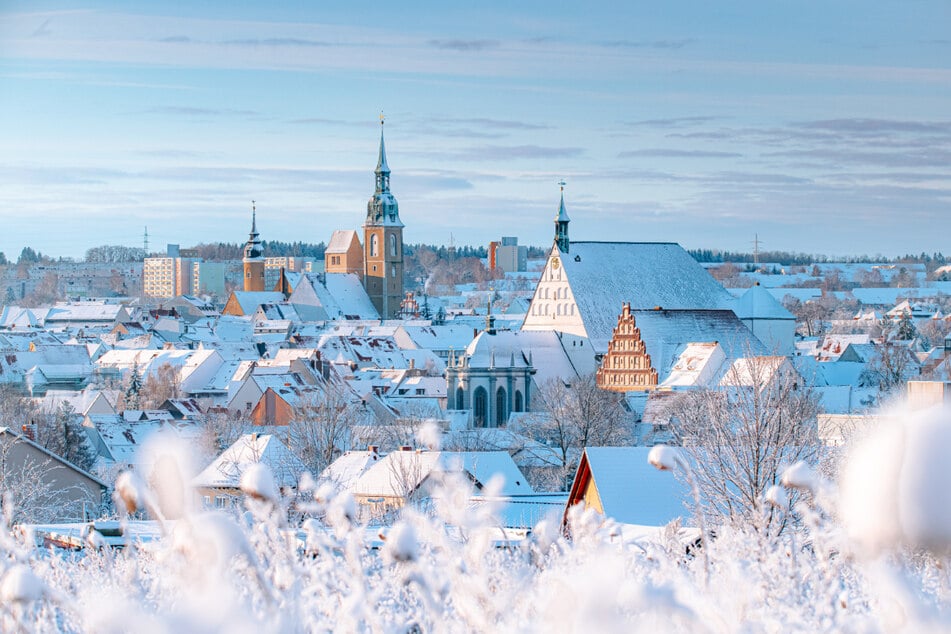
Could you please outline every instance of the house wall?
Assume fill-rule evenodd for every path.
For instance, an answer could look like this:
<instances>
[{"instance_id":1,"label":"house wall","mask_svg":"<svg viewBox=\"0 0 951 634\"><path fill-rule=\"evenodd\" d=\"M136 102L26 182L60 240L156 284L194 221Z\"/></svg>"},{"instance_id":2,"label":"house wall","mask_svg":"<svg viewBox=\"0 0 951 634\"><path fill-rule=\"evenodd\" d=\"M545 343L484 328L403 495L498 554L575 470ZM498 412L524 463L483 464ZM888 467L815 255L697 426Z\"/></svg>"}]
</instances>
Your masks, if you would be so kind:
<instances>
[{"instance_id":1,"label":"house wall","mask_svg":"<svg viewBox=\"0 0 951 634\"><path fill-rule=\"evenodd\" d=\"M741 320L764 345L769 353L774 355L791 356L795 351L795 334L796 324L795 320L779 319L745 319Z\"/></svg>"},{"instance_id":2,"label":"house wall","mask_svg":"<svg viewBox=\"0 0 951 634\"><path fill-rule=\"evenodd\" d=\"M98 511L103 499L104 489L101 484L77 469L60 461L28 442L21 440L16 436L8 432L0 434L0 455L3 463L0 467L6 472L15 472L31 464L41 465L42 483L50 486L51 490L56 491L60 502L56 505L57 515L54 519L59 522L80 521L84 519L84 503L87 514L98 515Z\"/></svg>"}]
</instances>

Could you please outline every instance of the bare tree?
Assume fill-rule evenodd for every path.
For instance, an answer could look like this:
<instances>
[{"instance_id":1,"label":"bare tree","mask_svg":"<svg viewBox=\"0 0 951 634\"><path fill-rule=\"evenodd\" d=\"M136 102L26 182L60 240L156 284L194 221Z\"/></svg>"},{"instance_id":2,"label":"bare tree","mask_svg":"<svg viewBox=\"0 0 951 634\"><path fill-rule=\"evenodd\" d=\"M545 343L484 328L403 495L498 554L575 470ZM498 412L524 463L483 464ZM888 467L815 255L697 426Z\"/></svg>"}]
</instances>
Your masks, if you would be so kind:
<instances>
[{"instance_id":1,"label":"bare tree","mask_svg":"<svg viewBox=\"0 0 951 634\"><path fill-rule=\"evenodd\" d=\"M23 441L12 435L6 433L0 442L0 505L9 524L42 523L82 518L84 509L83 499L74 490L56 487L56 478L49 475L52 470L64 468L54 464L51 459L33 459L20 450ZM98 512L95 501L90 499L88 507Z\"/></svg>"},{"instance_id":2,"label":"bare tree","mask_svg":"<svg viewBox=\"0 0 951 634\"><path fill-rule=\"evenodd\" d=\"M289 431L289 446L314 474L319 474L338 456L350 446L352 432L355 425L362 421L363 414L361 408L349 398L348 392L335 384L328 384L321 393L314 393L306 397L297 405Z\"/></svg>"},{"instance_id":3,"label":"bare tree","mask_svg":"<svg viewBox=\"0 0 951 634\"><path fill-rule=\"evenodd\" d=\"M168 399L176 399L181 396L180 381L180 370L169 363L164 363L153 373L148 374L144 380L140 399L143 409L155 409L159 407Z\"/></svg>"},{"instance_id":4,"label":"bare tree","mask_svg":"<svg viewBox=\"0 0 951 634\"><path fill-rule=\"evenodd\" d=\"M784 469L801 460L814 462L818 454L817 415L819 411L818 398L811 389L802 385L801 379L791 367L778 366L768 357L752 357L740 372L735 364L724 381L731 386L720 391L708 390L687 392L670 401L671 425L687 456L699 491L699 510L715 521L752 522L754 526L770 530L782 529L784 514L774 515L763 497L767 489L778 482Z\"/></svg>"},{"instance_id":5,"label":"bare tree","mask_svg":"<svg viewBox=\"0 0 951 634\"><path fill-rule=\"evenodd\" d=\"M567 490L582 449L588 446L607 446L624 445L631 440L630 418L623 404L623 396L617 392L603 390L597 386L594 372L579 377L569 383L557 378L547 382L534 394L534 401L538 409L537 414L529 417L523 432L526 436L552 447L558 454L561 460L563 490Z\"/></svg>"},{"instance_id":6,"label":"bare tree","mask_svg":"<svg viewBox=\"0 0 951 634\"><path fill-rule=\"evenodd\" d=\"M205 413L204 422L199 439L199 450L209 462L237 441L244 433L249 424L248 420L223 408L212 408L210 402L202 404L202 409Z\"/></svg>"}]
</instances>

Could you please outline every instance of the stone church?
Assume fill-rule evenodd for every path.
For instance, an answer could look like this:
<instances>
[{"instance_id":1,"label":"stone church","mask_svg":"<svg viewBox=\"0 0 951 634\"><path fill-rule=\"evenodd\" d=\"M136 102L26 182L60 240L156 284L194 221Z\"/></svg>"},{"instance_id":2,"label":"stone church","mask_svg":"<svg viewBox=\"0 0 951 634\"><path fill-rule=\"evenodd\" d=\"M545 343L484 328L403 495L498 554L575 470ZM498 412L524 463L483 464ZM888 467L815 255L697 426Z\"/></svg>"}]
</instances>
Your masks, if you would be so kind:
<instances>
[{"instance_id":1,"label":"stone church","mask_svg":"<svg viewBox=\"0 0 951 634\"><path fill-rule=\"evenodd\" d=\"M368 201L366 217L363 225L364 241L362 247L355 231L335 231L325 252L325 274L306 274L300 279L305 279L317 288L315 296L332 294L332 288L348 288L346 301L336 302L360 305L360 298L353 298L353 285L347 280L337 280L337 276L351 276L358 280L379 318L388 319L398 316L404 295L403 228L396 199L390 191L390 170L387 162L381 116L381 130L378 160L375 170L375 191ZM262 301L274 301L272 294L265 291L265 260L261 241L256 226L256 210L252 209L252 225L249 237L244 249L243 266L244 278L243 293L250 302L259 294ZM348 313L334 308L333 297L320 300L321 313L331 318L345 318ZM368 311L362 309L356 312L365 318ZM228 304L235 304L233 293Z\"/></svg>"}]
</instances>

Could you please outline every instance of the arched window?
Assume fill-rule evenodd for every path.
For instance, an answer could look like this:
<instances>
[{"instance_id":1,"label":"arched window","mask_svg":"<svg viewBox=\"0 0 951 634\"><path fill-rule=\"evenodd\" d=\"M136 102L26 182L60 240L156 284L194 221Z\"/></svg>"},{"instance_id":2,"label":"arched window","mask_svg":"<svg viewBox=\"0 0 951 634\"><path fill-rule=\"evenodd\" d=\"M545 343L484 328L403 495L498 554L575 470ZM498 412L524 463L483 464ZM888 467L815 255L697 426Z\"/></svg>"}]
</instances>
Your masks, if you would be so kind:
<instances>
[{"instance_id":1,"label":"arched window","mask_svg":"<svg viewBox=\"0 0 951 634\"><path fill-rule=\"evenodd\" d=\"M396 269L395 265L391 265L391 277L394 278L396 277Z\"/></svg>"},{"instance_id":2,"label":"arched window","mask_svg":"<svg viewBox=\"0 0 951 634\"><path fill-rule=\"evenodd\" d=\"M523 412L523 397L521 391L516 390L515 394L514 411L517 412Z\"/></svg>"},{"instance_id":3,"label":"arched window","mask_svg":"<svg viewBox=\"0 0 951 634\"><path fill-rule=\"evenodd\" d=\"M393 258L398 256L397 241L396 236L391 234L389 237L390 247L390 254Z\"/></svg>"},{"instance_id":4,"label":"arched window","mask_svg":"<svg viewBox=\"0 0 951 634\"><path fill-rule=\"evenodd\" d=\"M495 426L500 427L504 425L507 419L507 401L505 389L501 387L497 389L496 398Z\"/></svg>"},{"instance_id":5,"label":"arched window","mask_svg":"<svg viewBox=\"0 0 951 634\"><path fill-rule=\"evenodd\" d=\"M373 234L370 238L370 257L378 257L379 246L378 241L379 239L377 234Z\"/></svg>"},{"instance_id":6,"label":"arched window","mask_svg":"<svg viewBox=\"0 0 951 634\"><path fill-rule=\"evenodd\" d=\"M486 423L487 395L486 389L480 386L475 389L473 393L473 413L474 425L477 427L484 427Z\"/></svg>"},{"instance_id":7,"label":"arched window","mask_svg":"<svg viewBox=\"0 0 951 634\"><path fill-rule=\"evenodd\" d=\"M456 402L455 409L460 410L465 409L464 405L464 401L465 393L463 387L459 386L456 391Z\"/></svg>"}]
</instances>

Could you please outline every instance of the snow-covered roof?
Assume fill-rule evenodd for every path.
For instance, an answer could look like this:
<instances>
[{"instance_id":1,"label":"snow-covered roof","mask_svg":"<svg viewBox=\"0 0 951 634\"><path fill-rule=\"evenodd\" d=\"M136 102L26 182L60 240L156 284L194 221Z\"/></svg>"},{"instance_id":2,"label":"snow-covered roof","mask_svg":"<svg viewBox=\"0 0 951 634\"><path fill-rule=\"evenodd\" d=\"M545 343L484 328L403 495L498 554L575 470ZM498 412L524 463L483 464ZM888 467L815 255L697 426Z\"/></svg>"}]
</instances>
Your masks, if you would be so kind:
<instances>
[{"instance_id":1,"label":"snow-covered roof","mask_svg":"<svg viewBox=\"0 0 951 634\"><path fill-rule=\"evenodd\" d=\"M779 378L782 372L787 372L791 374L798 374L787 358L783 356L755 356L735 359L729 369L720 380L720 386L740 387L741 386L763 388L775 378Z\"/></svg>"},{"instance_id":2,"label":"snow-covered roof","mask_svg":"<svg viewBox=\"0 0 951 634\"><path fill-rule=\"evenodd\" d=\"M588 447L584 451L605 515L621 523L648 526L664 526L678 517L685 519L692 517L687 505L690 499L688 487L674 474L660 471L648 463L649 447Z\"/></svg>"},{"instance_id":3,"label":"snow-covered roof","mask_svg":"<svg viewBox=\"0 0 951 634\"><path fill-rule=\"evenodd\" d=\"M305 274L303 280L295 289L288 301L293 304L302 319L314 321L345 319L366 319L379 320L379 314L373 305L359 277L351 273L326 273L324 274Z\"/></svg>"},{"instance_id":4,"label":"snow-covered roof","mask_svg":"<svg viewBox=\"0 0 951 634\"><path fill-rule=\"evenodd\" d=\"M751 355L766 354L766 348L737 317L731 310L665 310L634 310L635 324L639 328L653 367L657 370L660 383L665 381L678 361L684 344L718 343L729 360ZM604 349L608 348L605 341Z\"/></svg>"},{"instance_id":5,"label":"snow-covered roof","mask_svg":"<svg viewBox=\"0 0 951 634\"><path fill-rule=\"evenodd\" d=\"M708 386L712 384L725 362L726 356L719 344L715 342L708 342L704 343L689 343L685 345L674 363L669 374L661 383L661 387L681 387Z\"/></svg>"},{"instance_id":6,"label":"snow-covered roof","mask_svg":"<svg viewBox=\"0 0 951 634\"><path fill-rule=\"evenodd\" d=\"M423 482L433 474L456 473L463 472L471 476L474 486L480 490L496 476L502 476L504 482L499 495L515 495L533 492L527 480L506 451L475 452L405 451L396 451L390 453L367 470L354 484L353 494L370 497L378 496L403 498L415 492Z\"/></svg>"},{"instance_id":7,"label":"snow-covered roof","mask_svg":"<svg viewBox=\"0 0 951 634\"><path fill-rule=\"evenodd\" d=\"M275 481L279 487L296 487L300 477L307 469L300 459L296 456L273 434L245 434L227 449L197 476L192 480L193 486L209 488L239 488L242 475L251 465L259 463L267 465L272 471Z\"/></svg>"},{"instance_id":8,"label":"snow-covered roof","mask_svg":"<svg viewBox=\"0 0 951 634\"><path fill-rule=\"evenodd\" d=\"M324 469L319 478L319 482L328 482L340 491L348 491L352 489L355 483L363 473L377 462L381 457L377 450L362 450L360 451L348 451L340 456Z\"/></svg>"},{"instance_id":9,"label":"snow-covered roof","mask_svg":"<svg viewBox=\"0 0 951 634\"><path fill-rule=\"evenodd\" d=\"M658 306L668 309L730 309L731 295L677 243L571 242L569 253L562 256L561 261L589 337L597 344L610 339L623 302L629 302L632 309L651 309Z\"/></svg>"},{"instance_id":10,"label":"snow-covered roof","mask_svg":"<svg viewBox=\"0 0 951 634\"><path fill-rule=\"evenodd\" d=\"M330 240L325 250L325 253L338 254L346 254L355 239L359 246L359 240L356 231L352 230L335 230L332 235Z\"/></svg>"},{"instance_id":11,"label":"snow-covered roof","mask_svg":"<svg viewBox=\"0 0 951 634\"><path fill-rule=\"evenodd\" d=\"M734 302L733 309L737 316L741 319L795 320L795 316L791 313L765 288L757 284L753 286Z\"/></svg>"},{"instance_id":12,"label":"snow-covered roof","mask_svg":"<svg viewBox=\"0 0 951 634\"><path fill-rule=\"evenodd\" d=\"M471 368L510 367L523 368L530 365L536 369L535 381L539 386L554 378L569 379L578 375L565 350L562 340L555 331L519 331L497 330L493 332L484 331L478 334L466 348L467 366Z\"/></svg>"},{"instance_id":13,"label":"snow-covered roof","mask_svg":"<svg viewBox=\"0 0 951 634\"><path fill-rule=\"evenodd\" d=\"M269 304L284 301L284 296L282 292L266 291L233 291L233 298L241 308L243 315L251 315L263 304Z\"/></svg>"}]
</instances>

